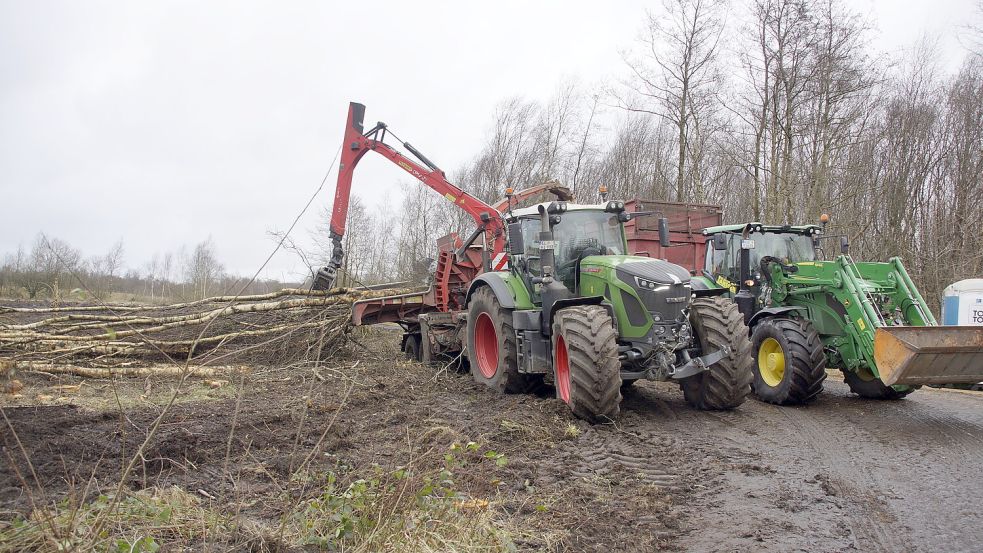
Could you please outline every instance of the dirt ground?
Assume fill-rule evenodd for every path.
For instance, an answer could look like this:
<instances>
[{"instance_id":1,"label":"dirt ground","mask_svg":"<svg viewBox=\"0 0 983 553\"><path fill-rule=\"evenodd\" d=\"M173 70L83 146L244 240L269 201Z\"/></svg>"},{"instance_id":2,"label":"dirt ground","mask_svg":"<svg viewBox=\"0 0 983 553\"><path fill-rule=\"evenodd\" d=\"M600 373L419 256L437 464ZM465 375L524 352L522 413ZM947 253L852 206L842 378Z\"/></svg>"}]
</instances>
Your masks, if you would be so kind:
<instances>
[{"instance_id":1,"label":"dirt ground","mask_svg":"<svg viewBox=\"0 0 983 553\"><path fill-rule=\"evenodd\" d=\"M364 355L359 364L340 359L314 374L308 369L258 370L217 390L195 381L181 397L127 483L131 488L177 485L218 506L234 504L258 524L277 520L282 483L327 430L324 453L314 460L314 467L363 474L375 465L397 468L413 458L471 440L505 456L507 464L462 466L458 484L471 496L484 499L520 549L564 551L978 551L983 538L983 482L975 475L983 455L983 393L923 389L898 402L870 402L851 396L844 384L831 377L817 403L806 407L777 407L751 400L733 412L700 412L687 407L676 385L641 382L628 392L617 424L591 426L573 418L563 404L549 395L498 396L473 383L469 375L442 371L399 359L394 349L399 334L386 333L373 340L377 353ZM174 381L136 378L116 382L23 373L23 398L0 397L10 426L0 419L0 508L6 517L31 509L30 488L36 501L55 499L88 486L91 494L117 482L121 464L140 444ZM21 447L42 485L35 486ZM82 383L81 389L53 388Z\"/></svg>"}]
</instances>

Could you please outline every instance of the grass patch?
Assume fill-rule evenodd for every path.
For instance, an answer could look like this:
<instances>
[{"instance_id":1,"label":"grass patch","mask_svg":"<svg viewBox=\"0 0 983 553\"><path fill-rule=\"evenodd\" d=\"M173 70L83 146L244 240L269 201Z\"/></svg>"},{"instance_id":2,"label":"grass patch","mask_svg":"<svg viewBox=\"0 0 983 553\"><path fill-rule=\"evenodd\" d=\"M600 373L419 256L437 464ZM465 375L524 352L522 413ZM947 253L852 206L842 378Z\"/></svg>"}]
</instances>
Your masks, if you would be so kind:
<instances>
[{"instance_id":1,"label":"grass patch","mask_svg":"<svg viewBox=\"0 0 983 553\"><path fill-rule=\"evenodd\" d=\"M312 545L329 550L373 551L513 551L515 547L506 531L498 525L491 503L486 499L473 497L459 490L455 478L455 472L460 468L503 467L509 462L504 455L492 450L483 451L474 441L463 445L455 442L445 454L440 469L418 472L406 466L388 472L375 467L373 476L340 485L335 474L328 474L321 494L304 502L284 518L284 536L289 543L302 546Z\"/></svg>"},{"instance_id":2,"label":"grass patch","mask_svg":"<svg viewBox=\"0 0 983 553\"><path fill-rule=\"evenodd\" d=\"M50 383L38 378L25 381L26 387L20 391L19 395L8 400L10 406L63 405L73 405L94 411L112 411L121 407L125 410L166 403L172 393L177 380L156 378L150 381L152 385L148 393L144 393L143 388L148 379L133 379L121 378L117 380L118 394L111 381L103 379L87 379L67 377ZM234 377L221 377L229 383L218 387L209 387L206 381L220 379L190 379L176 399L176 403L196 403L234 398L238 392ZM62 383L77 383L71 387Z\"/></svg>"},{"instance_id":3,"label":"grass patch","mask_svg":"<svg viewBox=\"0 0 983 553\"><path fill-rule=\"evenodd\" d=\"M221 544L222 549L245 547L254 550L309 548L334 551L462 551L503 552L517 549L496 517L494 502L459 491L455 473L463 469L492 471L509 463L504 455L471 442L452 445L427 471L403 467L388 472L375 465L368 476L344 482L335 472L295 475L292 487L313 491L307 495L286 494L278 501L282 519L249 522L238 516L235 506L218 502L226 511L220 511L197 496L176 487L146 489L128 494L117 502L107 494L82 504L66 499L49 508L37 509L26 517L18 517L9 522L0 521L0 551L56 551L153 552L180 549L205 549L208 544Z\"/></svg>"},{"instance_id":4,"label":"grass patch","mask_svg":"<svg viewBox=\"0 0 983 553\"><path fill-rule=\"evenodd\" d=\"M0 523L0 551L63 551L154 552L159 550L162 544L175 544L204 543L232 535L233 525L231 520L202 506L199 499L176 487L163 489L153 488L132 493L120 500L115 510L110 512L113 502L110 496L102 496L81 506L65 499L52 508L35 510L28 518L19 517L8 523ZM103 517L106 521L97 529L96 520Z\"/></svg>"}]
</instances>

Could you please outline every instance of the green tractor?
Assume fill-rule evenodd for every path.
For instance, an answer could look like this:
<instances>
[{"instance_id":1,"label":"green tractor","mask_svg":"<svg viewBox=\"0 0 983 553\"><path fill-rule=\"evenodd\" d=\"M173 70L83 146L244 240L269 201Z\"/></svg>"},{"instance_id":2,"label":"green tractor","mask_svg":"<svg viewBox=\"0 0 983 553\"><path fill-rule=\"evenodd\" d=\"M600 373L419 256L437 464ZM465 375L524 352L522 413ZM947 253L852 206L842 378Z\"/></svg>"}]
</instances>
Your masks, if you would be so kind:
<instances>
[{"instance_id":1,"label":"green tractor","mask_svg":"<svg viewBox=\"0 0 983 553\"><path fill-rule=\"evenodd\" d=\"M827 367L840 369L850 390L861 397L876 399L900 399L924 384L983 382L983 327L940 327L898 257L883 263L852 261L846 237L840 237L840 254L833 260L823 260L823 230L828 217L822 216L823 225L775 226L752 223L711 227L702 232L708 237L704 275L694 278L694 286L728 290L750 329L756 365L753 388L758 399L775 404L798 404L812 401L822 389Z\"/></svg>"},{"instance_id":2,"label":"green tractor","mask_svg":"<svg viewBox=\"0 0 983 553\"><path fill-rule=\"evenodd\" d=\"M743 403L750 390L753 364L748 330L735 304L719 290L692 288L690 273L681 266L648 257L628 255L624 225L634 214L625 211L624 202L612 201L595 205L578 205L560 200L504 212L508 235L509 269L482 273L472 283L467 293L466 349L472 375L479 382L504 392L521 392L544 380L554 383L557 395L579 417L592 421L610 420L619 414L623 388L640 379L678 381L688 403L700 409L731 409ZM661 240L668 241L668 224L664 224Z\"/></svg>"}]
</instances>

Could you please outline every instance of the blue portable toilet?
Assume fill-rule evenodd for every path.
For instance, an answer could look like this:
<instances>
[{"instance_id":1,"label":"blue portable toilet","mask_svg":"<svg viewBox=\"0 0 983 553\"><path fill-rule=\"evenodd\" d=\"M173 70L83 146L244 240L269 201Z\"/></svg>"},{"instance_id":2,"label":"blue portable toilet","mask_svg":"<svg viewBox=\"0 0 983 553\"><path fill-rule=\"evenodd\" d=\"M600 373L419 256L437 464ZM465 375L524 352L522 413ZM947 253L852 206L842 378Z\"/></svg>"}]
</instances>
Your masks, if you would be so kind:
<instances>
[{"instance_id":1,"label":"blue portable toilet","mask_svg":"<svg viewBox=\"0 0 983 553\"><path fill-rule=\"evenodd\" d=\"M943 293L942 314L942 325L983 326L983 278L961 280L945 288Z\"/></svg>"}]
</instances>

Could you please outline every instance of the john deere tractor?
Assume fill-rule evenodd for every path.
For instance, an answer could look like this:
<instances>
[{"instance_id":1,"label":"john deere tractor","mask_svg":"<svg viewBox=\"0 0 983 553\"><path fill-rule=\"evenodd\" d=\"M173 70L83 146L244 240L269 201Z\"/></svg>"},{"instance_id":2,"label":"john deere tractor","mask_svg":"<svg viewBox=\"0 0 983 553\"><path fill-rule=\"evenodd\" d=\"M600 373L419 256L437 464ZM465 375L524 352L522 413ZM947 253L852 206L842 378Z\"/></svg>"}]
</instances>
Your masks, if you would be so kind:
<instances>
[{"instance_id":1,"label":"john deere tractor","mask_svg":"<svg viewBox=\"0 0 983 553\"><path fill-rule=\"evenodd\" d=\"M750 330L756 363L753 389L758 399L777 404L807 403L821 392L828 367L840 369L851 391L864 398L900 399L924 384L971 383L983 381L983 327L940 327L898 257L881 263L852 261L846 237L840 237L840 254L833 260L823 260L823 231L828 217L822 216L823 225L773 226L756 222L707 228L703 232L708 238L704 274L694 280L694 285L727 290L741 311Z\"/></svg>"},{"instance_id":2,"label":"john deere tractor","mask_svg":"<svg viewBox=\"0 0 983 553\"><path fill-rule=\"evenodd\" d=\"M619 412L623 388L640 379L678 381L688 402L699 409L731 409L743 403L750 390L752 367L748 330L736 306L718 290L692 288L690 273L678 265L646 257L628 255L623 223L632 217L618 200L587 206L556 201L504 212L508 236L509 270L484 272L474 280L467 294L467 354L474 379L500 391L519 392L544 379L554 382L557 394L579 417L594 421L614 418Z\"/></svg>"}]
</instances>

